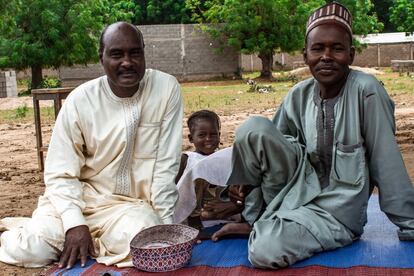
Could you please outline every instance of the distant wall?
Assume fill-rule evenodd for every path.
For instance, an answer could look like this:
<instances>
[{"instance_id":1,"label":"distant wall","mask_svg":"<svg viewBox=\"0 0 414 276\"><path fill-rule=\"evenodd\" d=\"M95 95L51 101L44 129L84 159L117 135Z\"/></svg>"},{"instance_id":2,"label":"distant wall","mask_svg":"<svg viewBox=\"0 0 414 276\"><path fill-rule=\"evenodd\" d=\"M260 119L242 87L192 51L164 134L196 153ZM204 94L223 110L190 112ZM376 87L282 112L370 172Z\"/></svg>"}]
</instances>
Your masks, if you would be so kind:
<instances>
[{"instance_id":1,"label":"distant wall","mask_svg":"<svg viewBox=\"0 0 414 276\"><path fill-rule=\"evenodd\" d=\"M363 67L391 67L391 60L414 60L414 42L402 42L400 43L376 44L370 44L360 53L356 53L356 56L353 65ZM274 55L275 69L283 68L287 70L294 69L299 62L303 60L302 53L297 53L292 55L284 53L279 53ZM241 58L242 69L245 71L257 71L261 70L261 62L257 55L242 55Z\"/></svg>"},{"instance_id":2,"label":"distant wall","mask_svg":"<svg viewBox=\"0 0 414 276\"><path fill-rule=\"evenodd\" d=\"M215 49L219 46L217 42L199 30L198 25L192 24L176 24L174 25L151 25L137 26L142 30L146 46L145 52L147 67L161 70L174 75L181 81L192 80L202 80L220 77L232 77L241 69L245 71L261 71L261 60L255 55L241 55L227 47L222 53L218 54ZM400 43L382 43L370 44L361 53L357 53L353 65L364 67L391 67L391 60L414 60L414 42L402 42ZM103 70L100 64L91 64L87 66L78 65L71 67L62 67L57 70L44 70L44 75L57 76L62 80L62 86L75 86L90 79L103 75ZM304 65L301 51L293 54L283 53L274 54L274 69L281 69L290 70ZM18 72L17 79L30 76L30 70L25 72Z\"/></svg>"},{"instance_id":3,"label":"distant wall","mask_svg":"<svg viewBox=\"0 0 414 276\"><path fill-rule=\"evenodd\" d=\"M392 60L391 62L391 66L393 71L401 72L414 72L414 60Z\"/></svg>"},{"instance_id":4,"label":"distant wall","mask_svg":"<svg viewBox=\"0 0 414 276\"><path fill-rule=\"evenodd\" d=\"M16 76L15 71L0 71L0 98L15 97L17 97L17 87Z\"/></svg>"},{"instance_id":5,"label":"distant wall","mask_svg":"<svg viewBox=\"0 0 414 276\"><path fill-rule=\"evenodd\" d=\"M193 24L175 24L173 25L152 25L138 26L143 33L145 44L145 52L147 67L157 69L171 74L175 76L180 80L198 80L209 79L219 77L228 77L235 76L240 67L240 54L229 48L225 48L223 52L218 54L215 50L219 45L207 35L203 33ZM74 86L93 78L103 75L103 70L99 63L86 66L62 67L59 71L59 75L63 86Z\"/></svg>"},{"instance_id":6,"label":"distant wall","mask_svg":"<svg viewBox=\"0 0 414 276\"><path fill-rule=\"evenodd\" d=\"M49 68L47 68L42 70L43 77L55 77L55 78L59 77L59 71L55 69ZM25 69L27 70L17 71L16 72L16 79L32 78L31 77L31 69Z\"/></svg>"}]
</instances>

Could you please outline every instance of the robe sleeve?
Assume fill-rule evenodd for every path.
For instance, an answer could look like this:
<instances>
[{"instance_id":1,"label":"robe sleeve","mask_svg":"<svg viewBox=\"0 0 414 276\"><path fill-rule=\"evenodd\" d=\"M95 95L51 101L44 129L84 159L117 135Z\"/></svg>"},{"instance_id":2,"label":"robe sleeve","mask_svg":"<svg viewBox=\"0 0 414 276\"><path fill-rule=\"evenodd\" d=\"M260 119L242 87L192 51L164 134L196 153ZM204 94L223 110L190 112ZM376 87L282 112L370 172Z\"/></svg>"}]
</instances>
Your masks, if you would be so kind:
<instances>
[{"instance_id":1,"label":"robe sleeve","mask_svg":"<svg viewBox=\"0 0 414 276\"><path fill-rule=\"evenodd\" d=\"M291 135L290 130L288 125L288 121L289 121L287 116L286 111L284 104L286 102L282 102L282 104L280 105L273 118L272 121L280 131L284 134Z\"/></svg>"},{"instance_id":2,"label":"robe sleeve","mask_svg":"<svg viewBox=\"0 0 414 276\"><path fill-rule=\"evenodd\" d=\"M71 97L69 96L59 113L53 131L47 154L44 177L46 186L45 195L50 201L60 215L63 223L64 232L74 227L81 225L86 225L86 221L81 211L85 208L85 203L83 200L83 190L82 183L79 181L81 168L85 165L85 158L83 152L84 141L76 107Z\"/></svg>"},{"instance_id":3,"label":"robe sleeve","mask_svg":"<svg viewBox=\"0 0 414 276\"><path fill-rule=\"evenodd\" d=\"M389 219L400 228L398 234L400 239L405 239L414 240L414 190L412 184L405 167L395 136L394 104L381 84L376 80L364 87L363 96L364 108L363 115L363 130L367 152L367 156L371 185L377 186L379 191L379 199L381 210L385 212Z\"/></svg>"},{"instance_id":4,"label":"robe sleeve","mask_svg":"<svg viewBox=\"0 0 414 276\"><path fill-rule=\"evenodd\" d=\"M297 121L296 123L288 116L289 110L292 114L293 113L292 108L293 108L290 103L290 94L288 94L276 112L272 120L273 124L282 132L282 134L291 136L296 137L298 141L302 142L302 138L304 137L302 132L296 125Z\"/></svg>"},{"instance_id":5,"label":"robe sleeve","mask_svg":"<svg viewBox=\"0 0 414 276\"><path fill-rule=\"evenodd\" d=\"M164 117L162 121L161 126L158 149L154 170L153 181L151 188L151 199L152 205L164 223L172 223L175 205L178 198L178 194L175 182L175 178L177 174L181 152L182 140L183 103L179 84L175 81L172 88L172 91Z\"/></svg>"}]
</instances>

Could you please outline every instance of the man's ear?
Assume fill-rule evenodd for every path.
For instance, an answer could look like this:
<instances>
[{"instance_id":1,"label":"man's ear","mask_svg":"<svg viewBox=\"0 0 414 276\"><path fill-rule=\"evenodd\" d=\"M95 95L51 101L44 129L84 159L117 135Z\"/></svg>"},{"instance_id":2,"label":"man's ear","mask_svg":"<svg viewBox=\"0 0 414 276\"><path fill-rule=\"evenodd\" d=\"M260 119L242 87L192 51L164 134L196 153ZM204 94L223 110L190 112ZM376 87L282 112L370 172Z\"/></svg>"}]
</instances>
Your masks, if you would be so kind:
<instances>
[{"instance_id":1,"label":"man's ear","mask_svg":"<svg viewBox=\"0 0 414 276\"><path fill-rule=\"evenodd\" d=\"M192 133L188 134L188 138L190 143L193 143L193 138L191 134Z\"/></svg>"},{"instance_id":2,"label":"man's ear","mask_svg":"<svg viewBox=\"0 0 414 276\"><path fill-rule=\"evenodd\" d=\"M349 64L350 66L353 62L355 57L355 47L353 46L351 46L350 51L350 60Z\"/></svg>"},{"instance_id":3,"label":"man's ear","mask_svg":"<svg viewBox=\"0 0 414 276\"><path fill-rule=\"evenodd\" d=\"M303 59L306 65L307 64L308 65L307 59L306 46L302 49Z\"/></svg>"}]
</instances>

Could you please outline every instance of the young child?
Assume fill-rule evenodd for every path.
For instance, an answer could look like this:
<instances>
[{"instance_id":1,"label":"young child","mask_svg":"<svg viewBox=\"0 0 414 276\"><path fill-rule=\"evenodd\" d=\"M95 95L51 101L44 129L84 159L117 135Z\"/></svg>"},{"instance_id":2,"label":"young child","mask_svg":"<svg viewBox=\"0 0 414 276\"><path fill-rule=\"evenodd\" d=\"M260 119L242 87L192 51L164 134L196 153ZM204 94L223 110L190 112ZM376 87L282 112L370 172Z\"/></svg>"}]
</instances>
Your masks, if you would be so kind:
<instances>
[{"instance_id":1,"label":"young child","mask_svg":"<svg viewBox=\"0 0 414 276\"><path fill-rule=\"evenodd\" d=\"M188 206L192 206L191 201L196 200L195 208L187 219L189 225L201 229L203 225L209 225L204 221L213 220L219 220L226 219L235 214L240 213L243 208L242 204L238 204L233 202L227 202L219 200L219 195L225 185L225 183L214 183L218 185L211 184L204 179L200 178L194 178L188 177L184 179L182 178L202 160L216 152L220 143L220 120L217 114L208 110L201 110L194 113L188 118L187 123L190 132L188 136L189 141L194 145L195 151L188 151L183 153L181 159L180 168L175 180L178 186L181 200L184 196ZM188 195L189 193L181 192L187 189L193 189L195 197L195 199ZM211 174L215 174L215 171L211 171Z\"/></svg>"}]
</instances>

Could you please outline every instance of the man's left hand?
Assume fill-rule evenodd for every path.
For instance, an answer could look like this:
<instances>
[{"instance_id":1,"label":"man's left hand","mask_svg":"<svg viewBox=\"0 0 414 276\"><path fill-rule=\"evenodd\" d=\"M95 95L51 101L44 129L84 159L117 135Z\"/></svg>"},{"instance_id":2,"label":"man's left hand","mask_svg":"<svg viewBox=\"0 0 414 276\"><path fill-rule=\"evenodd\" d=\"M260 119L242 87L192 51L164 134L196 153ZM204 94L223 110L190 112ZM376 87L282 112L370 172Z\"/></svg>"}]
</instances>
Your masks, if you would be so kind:
<instances>
[{"instance_id":1,"label":"man's left hand","mask_svg":"<svg viewBox=\"0 0 414 276\"><path fill-rule=\"evenodd\" d=\"M68 269L72 268L80 256L81 262L81 266L84 267L86 263L88 255L96 257L97 255L95 251L91 235L88 226L84 225L80 225L69 229L66 233L65 239L64 248L61 255L59 263L59 268L65 267Z\"/></svg>"}]
</instances>

